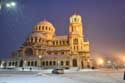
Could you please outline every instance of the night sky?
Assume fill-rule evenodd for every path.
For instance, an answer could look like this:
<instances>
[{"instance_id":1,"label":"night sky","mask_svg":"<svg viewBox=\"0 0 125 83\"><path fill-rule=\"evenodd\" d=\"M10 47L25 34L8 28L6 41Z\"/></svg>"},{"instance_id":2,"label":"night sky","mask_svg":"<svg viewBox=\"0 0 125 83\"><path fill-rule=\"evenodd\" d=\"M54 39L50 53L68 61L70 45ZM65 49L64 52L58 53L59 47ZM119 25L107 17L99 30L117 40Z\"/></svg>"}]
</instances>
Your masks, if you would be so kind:
<instances>
[{"instance_id":1,"label":"night sky","mask_svg":"<svg viewBox=\"0 0 125 83\"><path fill-rule=\"evenodd\" d=\"M57 35L61 35L68 34L69 18L72 14L76 13L80 14L83 18L84 22L84 32L85 36L90 42L91 48L91 52L93 56L97 54L100 54L106 56L110 56L115 53L124 52L125 52L125 0L13 0L17 3L16 8L6 8L4 5L0 13L0 58L4 58L10 56L11 52L12 52L19 48L21 45L25 40L25 39L32 30L33 26L39 22L46 19L47 20L53 23L56 29L56 31ZM5 4L7 0L5 0L3 0ZM8 0L8 1L12 1L10 0Z\"/></svg>"}]
</instances>

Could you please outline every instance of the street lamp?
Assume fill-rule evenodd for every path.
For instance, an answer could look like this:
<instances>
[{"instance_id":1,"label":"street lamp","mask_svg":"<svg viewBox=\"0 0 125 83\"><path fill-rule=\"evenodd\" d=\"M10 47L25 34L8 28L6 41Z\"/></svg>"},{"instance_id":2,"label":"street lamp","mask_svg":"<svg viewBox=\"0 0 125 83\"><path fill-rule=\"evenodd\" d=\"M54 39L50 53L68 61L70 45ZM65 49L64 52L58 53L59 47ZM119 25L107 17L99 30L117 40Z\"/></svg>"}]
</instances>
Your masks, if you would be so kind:
<instances>
[{"instance_id":1,"label":"street lamp","mask_svg":"<svg viewBox=\"0 0 125 83\"><path fill-rule=\"evenodd\" d=\"M39 59L43 58L41 57L43 56L39 55Z\"/></svg>"},{"instance_id":2,"label":"street lamp","mask_svg":"<svg viewBox=\"0 0 125 83\"><path fill-rule=\"evenodd\" d=\"M103 59L99 59L98 62L99 65L103 65L104 62Z\"/></svg>"},{"instance_id":3,"label":"street lamp","mask_svg":"<svg viewBox=\"0 0 125 83\"><path fill-rule=\"evenodd\" d=\"M97 64L98 67L103 67L104 65L104 60L101 58L97 58L97 62L96 60Z\"/></svg>"},{"instance_id":4,"label":"street lamp","mask_svg":"<svg viewBox=\"0 0 125 83\"><path fill-rule=\"evenodd\" d=\"M39 67L41 67L41 61L42 55L37 56L39 57Z\"/></svg>"}]
</instances>

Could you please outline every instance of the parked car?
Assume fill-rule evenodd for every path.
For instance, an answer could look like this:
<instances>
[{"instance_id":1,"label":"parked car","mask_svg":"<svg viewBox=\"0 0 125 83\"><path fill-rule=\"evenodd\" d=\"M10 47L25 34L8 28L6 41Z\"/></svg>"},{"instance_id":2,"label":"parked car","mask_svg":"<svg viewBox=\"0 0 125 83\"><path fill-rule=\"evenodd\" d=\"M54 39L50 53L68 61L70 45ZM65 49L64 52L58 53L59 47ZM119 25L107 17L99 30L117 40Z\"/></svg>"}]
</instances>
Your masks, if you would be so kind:
<instances>
[{"instance_id":1,"label":"parked car","mask_svg":"<svg viewBox=\"0 0 125 83\"><path fill-rule=\"evenodd\" d=\"M64 74L64 69L60 68L56 68L58 69L53 69L52 72L52 74Z\"/></svg>"}]
</instances>

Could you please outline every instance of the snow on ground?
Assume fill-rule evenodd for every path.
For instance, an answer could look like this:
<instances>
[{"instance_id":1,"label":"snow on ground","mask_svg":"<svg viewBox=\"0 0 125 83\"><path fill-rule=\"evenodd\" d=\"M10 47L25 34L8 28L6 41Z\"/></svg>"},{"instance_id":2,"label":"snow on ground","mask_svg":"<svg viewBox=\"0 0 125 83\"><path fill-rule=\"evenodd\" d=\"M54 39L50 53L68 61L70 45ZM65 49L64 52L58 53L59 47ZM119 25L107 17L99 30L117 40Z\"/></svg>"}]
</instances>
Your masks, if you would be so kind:
<instances>
[{"instance_id":1,"label":"snow on ground","mask_svg":"<svg viewBox=\"0 0 125 83\"><path fill-rule=\"evenodd\" d=\"M93 70L89 69L77 70L65 70L65 74L51 74L52 69L43 69L45 70L33 71L35 70L29 71L21 71L23 70L17 71L13 70L7 71L1 71L0 69L0 83L18 83L16 82L21 83L125 83L125 80L123 80L123 70L113 70L105 69Z\"/></svg>"},{"instance_id":2,"label":"snow on ground","mask_svg":"<svg viewBox=\"0 0 125 83\"><path fill-rule=\"evenodd\" d=\"M55 76L50 76L46 75L42 74L44 75L6 75L5 77L5 75L1 77L0 78L0 83L82 83L84 82L79 82L74 80L61 77Z\"/></svg>"},{"instance_id":3,"label":"snow on ground","mask_svg":"<svg viewBox=\"0 0 125 83\"><path fill-rule=\"evenodd\" d=\"M63 77L64 77L75 80L82 82L89 83L125 83L125 80L123 80L123 71L109 70L98 70L96 71L89 71L81 72L69 73L61 75Z\"/></svg>"}]
</instances>

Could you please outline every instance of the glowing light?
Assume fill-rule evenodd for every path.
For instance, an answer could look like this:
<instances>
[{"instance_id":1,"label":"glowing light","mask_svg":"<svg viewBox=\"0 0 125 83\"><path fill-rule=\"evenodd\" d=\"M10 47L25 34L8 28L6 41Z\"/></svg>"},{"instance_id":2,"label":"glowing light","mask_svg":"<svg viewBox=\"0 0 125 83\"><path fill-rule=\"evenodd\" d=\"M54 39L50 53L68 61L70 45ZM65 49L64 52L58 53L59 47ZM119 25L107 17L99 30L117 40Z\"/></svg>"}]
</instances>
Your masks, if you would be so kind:
<instances>
[{"instance_id":1,"label":"glowing light","mask_svg":"<svg viewBox=\"0 0 125 83\"><path fill-rule=\"evenodd\" d=\"M10 4L13 8L14 6L15 8L16 4L15 2L11 2Z\"/></svg>"},{"instance_id":2,"label":"glowing light","mask_svg":"<svg viewBox=\"0 0 125 83\"><path fill-rule=\"evenodd\" d=\"M7 8L10 8L11 6L10 2L9 4L8 2L6 5Z\"/></svg>"},{"instance_id":3,"label":"glowing light","mask_svg":"<svg viewBox=\"0 0 125 83\"><path fill-rule=\"evenodd\" d=\"M40 54L39 58L41 59L42 57Z\"/></svg>"},{"instance_id":4,"label":"glowing light","mask_svg":"<svg viewBox=\"0 0 125 83\"><path fill-rule=\"evenodd\" d=\"M14 2L9 2L11 3L6 3L6 7L9 8L15 7L16 5L16 3Z\"/></svg>"},{"instance_id":5,"label":"glowing light","mask_svg":"<svg viewBox=\"0 0 125 83\"><path fill-rule=\"evenodd\" d=\"M98 61L98 65L103 65L104 63L103 59L99 59Z\"/></svg>"}]
</instances>

